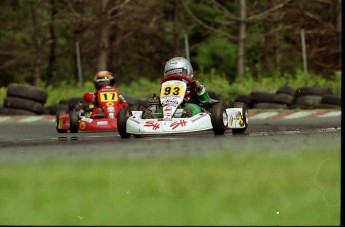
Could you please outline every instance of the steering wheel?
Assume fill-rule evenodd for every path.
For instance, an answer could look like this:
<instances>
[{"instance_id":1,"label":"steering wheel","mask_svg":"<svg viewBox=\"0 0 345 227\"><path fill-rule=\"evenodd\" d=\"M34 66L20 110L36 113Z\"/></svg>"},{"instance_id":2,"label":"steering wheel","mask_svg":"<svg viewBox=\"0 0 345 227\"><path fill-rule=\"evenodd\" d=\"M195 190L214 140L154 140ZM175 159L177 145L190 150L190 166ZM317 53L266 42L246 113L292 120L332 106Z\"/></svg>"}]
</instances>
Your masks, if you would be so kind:
<instances>
[{"instance_id":1,"label":"steering wheel","mask_svg":"<svg viewBox=\"0 0 345 227\"><path fill-rule=\"evenodd\" d=\"M167 76L162 79L161 84L167 81L172 80L181 80L181 79L185 80L189 83L191 83L194 81L189 77L185 76L181 74L172 74L168 76Z\"/></svg>"}]
</instances>

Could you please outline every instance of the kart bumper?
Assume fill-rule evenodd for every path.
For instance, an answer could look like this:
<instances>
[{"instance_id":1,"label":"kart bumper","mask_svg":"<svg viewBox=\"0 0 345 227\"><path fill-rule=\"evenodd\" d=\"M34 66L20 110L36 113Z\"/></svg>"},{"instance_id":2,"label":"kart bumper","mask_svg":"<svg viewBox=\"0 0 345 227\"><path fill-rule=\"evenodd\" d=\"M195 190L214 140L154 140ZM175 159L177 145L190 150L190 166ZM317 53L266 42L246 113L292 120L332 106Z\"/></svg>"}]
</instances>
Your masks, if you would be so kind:
<instances>
[{"instance_id":1,"label":"kart bumper","mask_svg":"<svg viewBox=\"0 0 345 227\"><path fill-rule=\"evenodd\" d=\"M198 131L208 130L212 129L212 125L210 116L205 113L201 113L190 118L172 118L171 120L157 119L143 119L138 115L134 115L128 118L126 125L126 129L127 133L135 134L139 135L148 134L163 134L182 133Z\"/></svg>"},{"instance_id":2,"label":"kart bumper","mask_svg":"<svg viewBox=\"0 0 345 227\"><path fill-rule=\"evenodd\" d=\"M78 131L100 131L113 130L117 130L117 118L97 118L93 119L89 118L82 118L79 120L78 127ZM57 129L62 130L69 130L70 126L70 119L69 114L59 114L57 118Z\"/></svg>"}]
</instances>

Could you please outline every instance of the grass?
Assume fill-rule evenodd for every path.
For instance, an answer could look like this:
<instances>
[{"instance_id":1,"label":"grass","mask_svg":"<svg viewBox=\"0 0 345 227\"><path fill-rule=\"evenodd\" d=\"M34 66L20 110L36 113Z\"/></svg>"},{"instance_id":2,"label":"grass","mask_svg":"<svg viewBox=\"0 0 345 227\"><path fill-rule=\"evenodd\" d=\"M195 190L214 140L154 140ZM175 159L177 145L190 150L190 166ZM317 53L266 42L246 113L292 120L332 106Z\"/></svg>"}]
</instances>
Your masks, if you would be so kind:
<instances>
[{"instance_id":1,"label":"grass","mask_svg":"<svg viewBox=\"0 0 345 227\"><path fill-rule=\"evenodd\" d=\"M340 225L340 143L331 146L305 149L291 152L264 151L260 152L222 152L203 155L162 159L157 158L143 159L119 159L59 160L28 162L11 162L0 165L0 225L237 225L282 225L287 226Z\"/></svg>"}]
</instances>

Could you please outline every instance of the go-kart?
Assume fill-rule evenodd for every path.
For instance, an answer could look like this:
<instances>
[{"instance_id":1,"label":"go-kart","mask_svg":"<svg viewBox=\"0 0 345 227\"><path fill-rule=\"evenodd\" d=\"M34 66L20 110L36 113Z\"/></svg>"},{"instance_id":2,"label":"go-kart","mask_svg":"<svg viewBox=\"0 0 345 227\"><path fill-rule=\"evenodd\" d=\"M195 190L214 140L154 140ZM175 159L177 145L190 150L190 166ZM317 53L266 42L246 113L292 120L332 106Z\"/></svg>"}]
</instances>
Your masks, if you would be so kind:
<instances>
[{"instance_id":1,"label":"go-kart","mask_svg":"<svg viewBox=\"0 0 345 227\"><path fill-rule=\"evenodd\" d=\"M181 107L190 91L187 87L192 85L193 81L191 78L178 74L173 74L164 78L161 82L160 98L154 94L148 103L148 108L140 106L133 106L129 108L124 108L120 110L117 120L118 130L121 138L129 138L132 136L139 137L143 135L153 135L166 134L185 133L208 130L213 130L215 135L224 135L227 129L232 129L233 134L244 133L248 125L248 109L245 103L239 102L235 102L232 108L225 108L221 101L213 99L206 105L202 105L202 112L191 117L182 117L183 108ZM157 111L158 108L162 108L163 111Z\"/></svg>"},{"instance_id":2,"label":"go-kart","mask_svg":"<svg viewBox=\"0 0 345 227\"><path fill-rule=\"evenodd\" d=\"M120 109L128 107L127 103L121 101L119 96L120 94L117 89L111 86L104 86L95 93L96 94L89 92L84 94L83 99L84 102L79 102L73 110L68 113L64 112L58 112L56 115L56 128L57 132L62 133L66 133L68 130L72 133L76 133L79 131L96 131L117 130L117 117ZM92 103L96 97L98 105L95 107Z\"/></svg>"}]
</instances>

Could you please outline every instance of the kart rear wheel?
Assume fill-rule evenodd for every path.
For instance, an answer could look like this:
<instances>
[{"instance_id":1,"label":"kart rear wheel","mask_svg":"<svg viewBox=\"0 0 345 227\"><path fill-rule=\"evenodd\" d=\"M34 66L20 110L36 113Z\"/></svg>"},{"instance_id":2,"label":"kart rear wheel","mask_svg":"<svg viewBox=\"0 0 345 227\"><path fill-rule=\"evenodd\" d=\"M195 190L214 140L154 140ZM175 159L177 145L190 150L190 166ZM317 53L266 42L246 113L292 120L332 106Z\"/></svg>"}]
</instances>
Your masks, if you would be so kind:
<instances>
[{"instance_id":1,"label":"kart rear wheel","mask_svg":"<svg viewBox=\"0 0 345 227\"><path fill-rule=\"evenodd\" d=\"M211 114L211 120L213 128L213 131L215 135L224 135L225 132L227 127L227 114L224 105L221 103L217 103L213 105L210 112Z\"/></svg>"},{"instance_id":2,"label":"kart rear wheel","mask_svg":"<svg viewBox=\"0 0 345 227\"><path fill-rule=\"evenodd\" d=\"M59 114L64 113L68 113L64 111L58 111L56 114L56 129L58 133L67 133L68 130L64 129L60 129L58 128L59 120Z\"/></svg>"},{"instance_id":3,"label":"kart rear wheel","mask_svg":"<svg viewBox=\"0 0 345 227\"><path fill-rule=\"evenodd\" d=\"M122 139L123 138L130 138L131 134L127 133L126 130L126 126L127 120L131 114L130 110L126 108L121 108L123 109L120 109L117 120L117 128L119 133Z\"/></svg>"},{"instance_id":4,"label":"kart rear wheel","mask_svg":"<svg viewBox=\"0 0 345 227\"><path fill-rule=\"evenodd\" d=\"M70 132L72 133L76 133L78 132L79 124L79 116L77 112L75 111L71 111L70 114Z\"/></svg>"},{"instance_id":5,"label":"kart rear wheel","mask_svg":"<svg viewBox=\"0 0 345 227\"><path fill-rule=\"evenodd\" d=\"M245 124L245 127L244 128L236 129L232 129L233 134L239 134L244 133L248 126L248 117L247 119L248 113L248 108L246 104L242 102L234 102L233 107L234 108L242 108L242 112L243 114L242 119Z\"/></svg>"}]
</instances>

